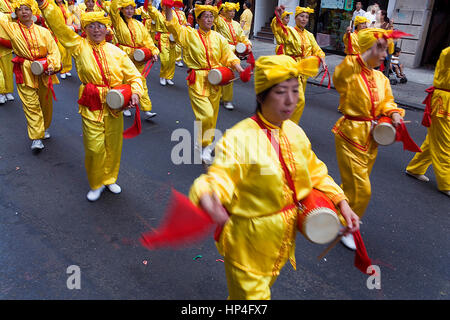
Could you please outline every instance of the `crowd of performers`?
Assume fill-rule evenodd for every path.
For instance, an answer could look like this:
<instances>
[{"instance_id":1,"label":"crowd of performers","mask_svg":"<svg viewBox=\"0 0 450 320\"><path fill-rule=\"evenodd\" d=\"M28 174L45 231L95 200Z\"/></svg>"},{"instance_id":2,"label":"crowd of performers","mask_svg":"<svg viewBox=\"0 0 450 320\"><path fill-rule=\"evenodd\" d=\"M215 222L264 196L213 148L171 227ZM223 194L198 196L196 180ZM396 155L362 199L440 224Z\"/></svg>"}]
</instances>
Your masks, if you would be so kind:
<instances>
[{"instance_id":1,"label":"crowd of performers","mask_svg":"<svg viewBox=\"0 0 450 320\"><path fill-rule=\"evenodd\" d=\"M348 248L355 249L352 233L356 231L369 203L371 195L370 174L376 158L378 146L372 136L373 128L380 116L388 116L395 127L402 125L405 112L395 104L388 78L376 69L393 48L393 41L403 35L399 32L368 27L364 17L356 17L356 30L344 36L347 56L334 70L333 83L340 96L339 109L343 115L334 126L336 152L342 183L339 187L329 175L325 163L317 158L305 133L298 125L305 106L305 92L307 77L316 76L320 68L327 71L325 55L310 32L305 29L312 9L298 6L293 14L281 6L275 9L275 17L271 24L277 43L275 55L259 57L252 65L257 106L254 117L241 120L217 142L212 134L196 136L195 148L209 167L207 172L196 179L189 192L189 199L207 212L220 229L216 245L224 260L230 299L270 299L270 289L288 259L295 268L295 241L298 210L297 203L309 195L313 189L320 190L339 210L342 225L346 227L342 241ZM209 71L223 66L241 74L245 72L235 51L238 44L244 44L249 53L252 45L240 24L232 19L240 5L232 2L195 4L194 13L198 28L189 24L184 14L182 1L163 1L161 11L147 3L137 9L134 0L87 1L79 5L61 0L0 0L0 53L0 104L13 99L13 72L25 115L32 150L44 149L42 140L50 138L49 128L52 120L53 86L58 84L57 72L62 79L70 76L73 57L80 82L78 105L81 114L86 170L90 188L86 199L97 201L106 187L116 195L122 191L117 183L123 139L124 115L131 116L131 110L142 111L146 120L155 116L145 80L152 63L160 59L160 85L172 85L176 65L186 65L188 69L187 89L195 119L201 122L203 133L215 129L221 100L226 109L233 109L233 82L226 85L213 85L208 80ZM424 122L428 127L428 134L421 148L408 165L405 173L423 181L428 181L425 172L431 163L434 167L439 190L450 197L450 47L443 50L437 64L433 86L428 91ZM132 88L129 104L118 110L108 107L106 97L110 89L126 84ZM45 69L39 76L32 70L33 62L45 60ZM137 60L135 52L145 47L149 55L146 60ZM287 26L291 14L295 19L296 27ZM135 19L136 14L142 16L142 22Z\"/></svg>"}]
</instances>

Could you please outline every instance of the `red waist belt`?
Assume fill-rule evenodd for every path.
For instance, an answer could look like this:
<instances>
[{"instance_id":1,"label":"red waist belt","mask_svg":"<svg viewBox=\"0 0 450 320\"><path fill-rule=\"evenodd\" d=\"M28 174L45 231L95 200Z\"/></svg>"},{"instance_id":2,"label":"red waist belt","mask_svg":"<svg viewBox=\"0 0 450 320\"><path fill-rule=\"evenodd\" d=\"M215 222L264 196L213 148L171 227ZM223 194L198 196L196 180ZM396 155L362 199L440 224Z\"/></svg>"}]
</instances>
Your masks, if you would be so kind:
<instances>
[{"instance_id":1,"label":"red waist belt","mask_svg":"<svg viewBox=\"0 0 450 320\"><path fill-rule=\"evenodd\" d=\"M88 107L90 111L102 110L102 104L98 87L104 87L108 88L108 86L103 84L99 85L97 84L87 83L84 88L82 94L80 98L77 102L82 105Z\"/></svg>"},{"instance_id":2,"label":"red waist belt","mask_svg":"<svg viewBox=\"0 0 450 320\"><path fill-rule=\"evenodd\" d=\"M34 61L36 61L35 60L22 57L18 56L16 56L11 60L13 63L13 71L15 75L16 79L16 84L23 84L24 82L23 77L22 66L25 60ZM57 100L55 94L53 87L53 84L51 75L49 76L48 77L48 81L47 86L49 91L51 91L53 98L55 101ZM47 93L46 98L48 98L48 91ZM41 58L37 58L36 60L40 59Z\"/></svg>"},{"instance_id":3,"label":"red waist belt","mask_svg":"<svg viewBox=\"0 0 450 320\"><path fill-rule=\"evenodd\" d=\"M357 117L348 115L344 115L344 118L348 120L357 121L372 121L376 119L369 117Z\"/></svg>"},{"instance_id":4,"label":"red waist belt","mask_svg":"<svg viewBox=\"0 0 450 320\"><path fill-rule=\"evenodd\" d=\"M190 68L187 71L188 75L186 79L188 81L189 85L191 85L195 83L196 77L195 71L202 70L211 70L211 68L194 69Z\"/></svg>"},{"instance_id":5,"label":"red waist belt","mask_svg":"<svg viewBox=\"0 0 450 320\"><path fill-rule=\"evenodd\" d=\"M431 86L424 91L428 93L428 94L424 101L422 103L426 105L422 121L422 125L426 127L430 127L431 123L431 104L432 96L435 90L440 90L448 92L450 92L450 90L441 88L437 88L433 86Z\"/></svg>"}]
</instances>

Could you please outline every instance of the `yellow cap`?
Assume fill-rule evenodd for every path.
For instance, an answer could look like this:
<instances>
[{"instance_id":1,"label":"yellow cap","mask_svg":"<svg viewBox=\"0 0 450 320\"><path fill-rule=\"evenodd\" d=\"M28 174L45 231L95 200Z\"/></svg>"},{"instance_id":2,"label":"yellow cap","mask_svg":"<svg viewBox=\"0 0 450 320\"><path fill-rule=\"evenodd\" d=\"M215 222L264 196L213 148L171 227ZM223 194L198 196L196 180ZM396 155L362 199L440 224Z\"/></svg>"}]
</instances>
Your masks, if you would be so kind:
<instances>
[{"instance_id":1,"label":"yellow cap","mask_svg":"<svg viewBox=\"0 0 450 320\"><path fill-rule=\"evenodd\" d=\"M308 13L314 13L314 9L307 7L302 7L298 6L296 7L295 16L297 16L297 15L305 12Z\"/></svg>"},{"instance_id":2,"label":"yellow cap","mask_svg":"<svg viewBox=\"0 0 450 320\"><path fill-rule=\"evenodd\" d=\"M105 16L105 12L101 11L95 11L93 12L86 12L81 15L81 25L84 30L87 25L88 25L95 22L98 22L105 25L105 26L109 26L111 25L111 21L109 17L110 16Z\"/></svg>"},{"instance_id":3,"label":"yellow cap","mask_svg":"<svg viewBox=\"0 0 450 320\"><path fill-rule=\"evenodd\" d=\"M194 11L196 19L198 18L198 17L202 12L209 11L216 17L218 16L218 11L217 7L209 5L200 5L196 4L195 7Z\"/></svg>"}]
</instances>

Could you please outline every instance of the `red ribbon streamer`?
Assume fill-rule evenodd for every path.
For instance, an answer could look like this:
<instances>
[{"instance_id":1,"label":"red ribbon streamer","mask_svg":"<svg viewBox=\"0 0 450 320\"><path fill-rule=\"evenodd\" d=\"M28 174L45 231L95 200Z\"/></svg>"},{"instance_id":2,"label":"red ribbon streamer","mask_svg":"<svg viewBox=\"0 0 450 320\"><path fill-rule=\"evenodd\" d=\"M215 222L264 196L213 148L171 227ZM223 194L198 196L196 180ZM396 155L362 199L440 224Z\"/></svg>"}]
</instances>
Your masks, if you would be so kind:
<instances>
[{"instance_id":1,"label":"red ribbon streamer","mask_svg":"<svg viewBox=\"0 0 450 320\"><path fill-rule=\"evenodd\" d=\"M128 139L133 138L139 135L142 131L141 119L140 114L140 110L139 105L136 105L135 115L133 125L127 129L123 132L123 137L124 139Z\"/></svg>"},{"instance_id":2,"label":"red ribbon streamer","mask_svg":"<svg viewBox=\"0 0 450 320\"><path fill-rule=\"evenodd\" d=\"M426 127L430 127L431 123L431 110L432 112L431 105L432 95L433 95L435 88L433 85L425 90L428 94L424 101L421 103L425 104L425 108L422 121L422 125Z\"/></svg>"},{"instance_id":3,"label":"red ribbon streamer","mask_svg":"<svg viewBox=\"0 0 450 320\"><path fill-rule=\"evenodd\" d=\"M396 141L402 141L403 143L403 148L404 150L408 150L412 152L422 152L421 148L416 144L410 136L405 124L402 120L400 124L396 128Z\"/></svg>"}]
</instances>

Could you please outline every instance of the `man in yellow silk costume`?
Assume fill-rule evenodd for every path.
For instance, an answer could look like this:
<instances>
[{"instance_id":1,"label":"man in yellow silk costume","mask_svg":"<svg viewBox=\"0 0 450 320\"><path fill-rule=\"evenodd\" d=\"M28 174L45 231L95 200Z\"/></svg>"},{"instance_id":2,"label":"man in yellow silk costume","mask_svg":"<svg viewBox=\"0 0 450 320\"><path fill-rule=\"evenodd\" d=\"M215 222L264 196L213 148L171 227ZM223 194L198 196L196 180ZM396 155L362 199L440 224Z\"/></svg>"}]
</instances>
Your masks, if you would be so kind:
<instances>
[{"instance_id":1,"label":"man in yellow silk costume","mask_svg":"<svg viewBox=\"0 0 450 320\"><path fill-rule=\"evenodd\" d=\"M430 103L431 109L431 121L426 138L421 147L422 152L416 154L406 168L406 173L423 181L430 181L424 174L432 163L435 174L439 190L450 197L450 71L450 47L446 47L441 53L436 66L433 83L434 91L430 91L431 99Z\"/></svg>"},{"instance_id":2,"label":"man in yellow silk costume","mask_svg":"<svg viewBox=\"0 0 450 320\"><path fill-rule=\"evenodd\" d=\"M0 105L8 101L13 101L14 99L13 93L14 89L13 76L13 65L11 61L12 59L12 50L9 46L4 46L0 44L0 70L2 74L3 81L3 85L0 86ZM13 7L9 0L0 0L0 12L9 15L13 12ZM0 38L7 40L9 39L6 33L0 30Z\"/></svg>"},{"instance_id":3,"label":"man in yellow silk costume","mask_svg":"<svg viewBox=\"0 0 450 320\"><path fill-rule=\"evenodd\" d=\"M183 26L187 26L187 21L186 16L183 10L182 10L184 6L183 1L179 0L175 0L174 3L174 12L177 18L180 25ZM182 48L178 43L176 46L176 57L175 64L180 67L183 67L182 56Z\"/></svg>"},{"instance_id":4,"label":"man in yellow silk costume","mask_svg":"<svg viewBox=\"0 0 450 320\"><path fill-rule=\"evenodd\" d=\"M285 55L260 57L256 62L255 73L255 89L258 105L257 115L265 128L279 144L279 151L274 148L265 131L251 118L245 119L226 132L216 146L216 157L207 174L202 175L194 181L189 193L190 200L208 212L213 221L224 227L216 243L219 252L224 258L229 295L228 299L239 299L262 300L271 298L270 289L288 259L295 269L295 246L298 210L295 202L306 198L313 188L320 190L340 209L349 229L356 230L359 224L358 217L349 207L344 193L328 174L327 166L317 158L305 133L298 125L289 120L290 113L296 108L298 97L298 74L310 72L303 69L303 61L298 62ZM290 188L279 158L278 151L284 159L295 188ZM319 62L313 57L314 73L318 70Z\"/></svg>"},{"instance_id":5,"label":"man in yellow silk costume","mask_svg":"<svg viewBox=\"0 0 450 320\"><path fill-rule=\"evenodd\" d=\"M324 67L326 67L325 58L325 54L318 45L313 34L305 29L305 28L309 21L309 14L314 12L314 10L310 8L296 7L295 17L296 25L294 28L289 26L281 26L276 16L272 21L271 26L272 30L277 40L277 44L283 47L283 51L282 54L288 55L297 61L299 61L310 56L317 56L322 62ZM308 76L300 75L299 88L299 100L297 108L291 118L296 124L300 121L305 105L305 93ZM281 17L285 11L284 6L280 6L275 9L276 14Z\"/></svg>"},{"instance_id":6,"label":"man in yellow silk costume","mask_svg":"<svg viewBox=\"0 0 450 320\"><path fill-rule=\"evenodd\" d=\"M216 31L226 38L231 47L233 52L235 52L235 46L239 43L243 43L251 48L251 43L245 35L243 31L238 22L233 20L235 14L239 9L239 3L226 2L221 6L222 12L215 21L215 31ZM222 87L222 100L225 108L229 110L235 109L232 103L233 97L233 81L229 84Z\"/></svg>"},{"instance_id":7,"label":"man in yellow silk costume","mask_svg":"<svg viewBox=\"0 0 450 320\"><path fill-rule=\"evenodd\" d=\"M80 101L86 101L86 105L79 104L79 112L82 117L83 140L85 149L85 163L89 184L91 189L86 196L89 201L97 201L106 186L111 192L117 194L121 192L121 187L116 184L119 171L123 139L123 116L121 110L114 111L106 105L106 95L110 88L126 83L131 86L132 95L129 107L135 107L139 102L139 98L143 93L142 76L126 53L117 47L105 41L107 30L110 20L103 12L89 12L82 15L81 23L83 30L87 33L87 38L83 38L66 26L54 3L46 0L38 3L47 23L65 47L71 50L75 61L78 75L82 84L79 91Z\"/></svg>"},{"instance_id":8,"label":"man in yellow silk costume","mask_svg":"<svg viewBox=\"0 0 450 320\"><path fill-rule=\"evenodd\" d=\"M201 131L195 141L196 151L203 147L202 160L209 163L212 159L211 154L214 148L213 142L218 113L222 87L211 85L208 80L208 73L211 69L224 66L237 70L239 72L244 71L240 65L240 60L234 54L225 38L215 31L211 30L215 18L217 18L217 8L209 5L195 5L195 14L200 26L198 30L191 27L183 27L179 25L177 20L170 9L166 7L167 28L174 36L176 41L182 46L184 53L184 60L188 68L190 69L188 79L188 91L192 107L196 120L201 122Z\"/></svg>"},{"instance_id":9,"label":"man in yellow silk costume","mask_svg":"<svg viewBox=\"0 0 450 320\"><path fill-rule=\"evenodd\" d=\"M126 52L137 68L142 74L147 63L147 61L139 62L134 60L133 55L135 50L141 48L146 48L150 50L153 56L151 60L156 62L159 52L158 48L155 46L147 29L141 22L131 17L135 14L135 5L134 0L112 0L110 7L110 15L114 29L115 35L118 42L119 48ZM141 109L144 113L144 116L147 120L156 116L156 113L152 112L152 104L148 93L147 80L143 77L144 92L140 100L140 105ZM131 116L131 113L128 109L123 115Z\"/></svg>"},{"instance_id":10,"label":"man in yellow silk costume","mask_svg":"<svg viewBox=\"0 0 450 320\"><path fill-rule=\"evenodd\" d=\"M60 50L62 65L62 70L60 71L60 75L61 79L66 79L66 77L72 77L70 72L72 68L72 56L70 52L68 52L66 48L58 41L58 49ZM55 0L56 5L58 6L64 18L66 25L71 26L77 21L75 15L70 12L66 3L62 0Z\"/></svg>"},{"instance_id":11,"label":"man in yellow silk costume","mask_svg":"<svg viewBox=\"0 0 450 320\"><path fill-rule=\"evenodd\" d=\"M152 20L155 21L156 29L159 34L160 54L161 67L160 72L160 83L163 87L167 84L174 85L173 79L175 71L175 63L177 55L176 50L176 43L174 38L170 31L168 31L165 25L166 15L165 11L161 12L154 7L149 4L148 8L148 12ZM173 16L176 16L172 8L171 12ZM178 18L176 21L178 22Z\"/></svg>"},{"instance_id":12,"label":"man in yellow silk costume","mask_svg":"<svg viewBox=\"0 0 450 320\"><path fill-rule=\"evenodd\" d=\"M52 119L53 103L52 96L53 84L59 83L57 77L52 73L59 70L61 65L61 58L56 44L49 30L41 27L34 24L32 18L32 9L34 2L31 0L16 0L12 5L14 11L18 18L18 22L10 22L8 16L0 13L0 27L7 36L11 40L12 48L16 55L13 61L15 65L14 70L16 77L17 88L27 122L28 135L32 142L31 149L35 151L42 150L44 146L41 140L50 138L50 134L47 130L50 126ZM47 58L48 68L46 72L38 77L31 72L31 63L36 60L44 58Z\"/></svg>"},{"instance_id":13,"label":"man in yellow silk costume","mask_svg":"<svg viewBox=\"0 0 450 320\"><path fill-rule=\"evenodd\" d=\"M389 81L380 71L374 70L386 56L388 44L391 50L392 45L391 30L374 29L365 29L358 32L358 41L361 53L360 55L347 55L343 61L336 67L333 76L333 82L340 96L339 108L344 115L337 121L332 130L335 135L336 152L342 183L342 188L349 199L350 206L361 218L364 214L371 196L370 174L377 155L378 146L371 134L372 124L379 116L387 116L392 118L394 126L398 125L404 115L404 110L397 107L393 97ZM351 249L355 249L353 236L343 237L343 243Z\"/></svg>"}]
</instances>

